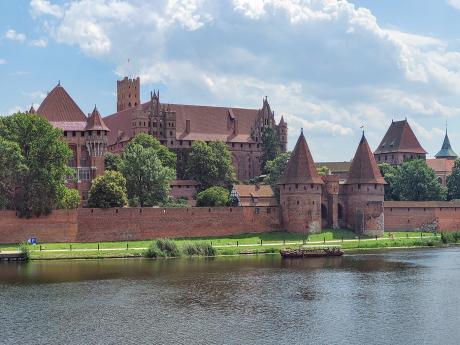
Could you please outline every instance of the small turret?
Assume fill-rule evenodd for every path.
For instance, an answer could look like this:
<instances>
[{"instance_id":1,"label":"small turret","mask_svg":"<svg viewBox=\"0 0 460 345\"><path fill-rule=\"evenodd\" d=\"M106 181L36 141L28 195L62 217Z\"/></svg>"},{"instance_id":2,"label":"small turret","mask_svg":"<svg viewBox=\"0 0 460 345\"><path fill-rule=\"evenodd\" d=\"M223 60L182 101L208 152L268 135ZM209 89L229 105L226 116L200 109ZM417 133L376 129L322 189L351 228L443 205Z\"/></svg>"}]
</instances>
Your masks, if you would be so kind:
<instances>
[{"instance_id":1,"label":"small turret","mask_svg":"<svg viewBox=\"0 0 460 345\"><path fill-rule=\"evenodd\" d=\"M458 158L458 156L453 150L451 146L449 138L447 132L447 124L446 126L446 130L444 139L441 150L435 155L436 160L437 159L443 159L454 160Z\"/></svg>"},{"instance_id":2,"label":"small turret","mask_svg":"<svg viewBox=\"0 0 460 345\"><path fill-rule=\"evenodd\" d=\"M103 174L105 169L104 160L105 153L107 152L107 135L110 130L106 125L103 120L95 104L95 107L90 115L87 119L87 124L85 128L86 147L91 160L92 173L93 177L99 176Z\"/></svg>"}]
</instances>

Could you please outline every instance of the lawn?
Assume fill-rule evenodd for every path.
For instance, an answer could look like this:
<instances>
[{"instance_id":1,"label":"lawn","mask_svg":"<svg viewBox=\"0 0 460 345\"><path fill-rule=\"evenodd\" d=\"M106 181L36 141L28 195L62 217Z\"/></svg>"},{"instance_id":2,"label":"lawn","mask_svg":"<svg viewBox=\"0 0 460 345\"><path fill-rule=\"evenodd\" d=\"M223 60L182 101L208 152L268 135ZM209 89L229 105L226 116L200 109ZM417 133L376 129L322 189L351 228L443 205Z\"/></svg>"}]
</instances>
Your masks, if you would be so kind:
<instances>
[{"instance_id":1,"label":"lawn","mask_svg":"<svg viewBox=\"0 0 460 345\"><path fill-rule=\"evenodd\" d=\"M355 233L349 230L327 230L321 233L309 235L281 232L246 234L228 236L222 237L190 238L185 239L181 238L175 240L179 246L192 242L210 242L218 251L219 255L229 255L243 253L249 253L278 252L280 248L299 246L305 244L315 246L322 244L339 245L345 249L368 248L403 247L415 246L438 245L441 237L431 233L409 232L399 232L385 233L384 237L376 239L369 237L358 237ZM92 258L120 256L139 256L152 241L130 241L124 242L76 243L46 243L29 246L32 258L67 258L71 257ZM18 245L0 245L0 250L16 250Z\"/></svg>"}]
</instances>

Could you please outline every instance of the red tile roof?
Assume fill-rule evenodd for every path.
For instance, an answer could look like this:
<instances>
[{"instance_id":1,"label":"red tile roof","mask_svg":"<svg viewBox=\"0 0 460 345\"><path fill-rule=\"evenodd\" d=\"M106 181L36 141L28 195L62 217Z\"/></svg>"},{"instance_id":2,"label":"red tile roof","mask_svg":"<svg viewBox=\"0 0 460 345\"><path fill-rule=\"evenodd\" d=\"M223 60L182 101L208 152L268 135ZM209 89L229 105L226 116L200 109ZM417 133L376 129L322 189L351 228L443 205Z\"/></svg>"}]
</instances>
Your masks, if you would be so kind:
<instances>
[{"instance_id":1,"label":"red tile roof","mask_svg":"<svg viewBox=\"0 0 460 345\"><path fill-rule=\"evenodd\" d=\"M455 163L455 160L448 159L444 158L439 158L435 159L427 159L426 162L428 166L432 168L435 172L442 173L450 174L452 171L453 167Z\"/></svg>"},{"instance_id":2,"label":"red tile roof","mask_svg":"<svg viewBox=\"0 0 460 345\"><path fill-rule=\"evenodd\" d=\"M258 185L260 186L252 185L233 185L233 189L237 192L240 197L264 197L268 198L271 197L275 197L275 195L270 185Z\"/></svg>"},{"instance_id":3,"label":"red tile roof","mask_svg":"<svg viewBox=\"0 0 460 345\"><path fill-rule=\"evenodd\" d=\"M57 122L51 121L50 123L53 127L61 129L65 131L84 131L86 127L87 123L86 121L84 122Z\"/></svg>"},{"instance_id":4,"label":"red tile roof","mask_svg":"<svg viewBox=\"0 0 460 345\"><path fill-rule=\"evenodd\" d=\"M173 180L170 182L170 186L198 186L199 184L197 181L193 180Z\"/></svg>"},{"instance_id":5,"label":"red tile roof","mask_svg":"<svg viewBox=\"0 0 460 345\"><path fill-rule=\"evenodd\" d=\"M302 131L301 135L300 135L283 174L278 183L281 184L295 184L299 183L310 184L322 184L324 183L318 173L314 162L306 141Z\"/></svg>"},{"instance_id":6,"label":"red tile roof","mask_svg":"<svg viewBox=\"0 0 460 345\"><path fill-rule=\"evenodd\" d=\"M110 131L110 130L106 125L102 119L102 118L96 106L95 107L88 119L87 122L86 130L97 130Z\"/></svg>"},{"instance_id":7,"label":"red tile roof","mask_svg":"<svg viewBox=\"0 0 460 345\"><path fill-rule=\"evenodd\" d=\"M86 122L87 118L82 111L71 97L59 83L45 98L37 110L37 114L45 118L51 122Z\"/></svg>"},{"instance_id":8,"label":"red tile roof","mask_svg":"<svg viewBox=\"0 0 460 345\"><path fill-rule=\"evenodd\" d=\"M385 181L381 174L376 162L373 154L363 133L362 137L359 144L353 160L351 164L350 169L349 175L346 181L346 184L363 184L367 183L376 184L385 184Z\"/></svg>"},{"instance_id":9,"label":"red tile roof","mask_svg":"<svg viewBox=\"0 0 460 345\"><path fill-rule=\"evenodd\" d=\"M259 111L258 109L235 108L211 106L169 104L170 110L176 112L176 140L196 140L209 141L218 140L234 142L254 142L251 138L251 127L255 120ZM136 108L130 108L123 111L104 117L104 121L111 130L108 136L109 146L117 142L117 134L119 130L123 131L132 135L131 128L132 120L136 112ZM230 117L237 120L238 135L234 135L233 128L229 128L227 121ZM147 112L150 106L150 102L146 102L141 105L143 110ZM186 120L190 120L190 133L186 133Z\"/></svg>"},{"instance_id":10,"label":"red tile roof","mask_svg":"<svg viewBox=\"0 0 460 345\"><path fill-rule=\"evenodd\" d=\"M396 121L392 122L384 137L378 147L374 153L376 154L398 152L425 154L427 153L421 146L419 142L406 119L401 121Z\"/></svg>"}]
</instances>

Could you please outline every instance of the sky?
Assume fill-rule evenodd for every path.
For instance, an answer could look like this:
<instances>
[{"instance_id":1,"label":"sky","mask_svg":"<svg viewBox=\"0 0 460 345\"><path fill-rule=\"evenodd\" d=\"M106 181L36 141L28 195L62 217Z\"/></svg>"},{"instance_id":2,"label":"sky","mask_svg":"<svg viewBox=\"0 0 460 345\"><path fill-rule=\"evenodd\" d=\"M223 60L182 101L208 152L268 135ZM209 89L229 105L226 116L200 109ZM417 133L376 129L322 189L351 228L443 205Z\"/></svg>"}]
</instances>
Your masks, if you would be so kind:
<instances>
[{"instance_id":1,"label":"sky","mask_svg":"<svg viewBox=\"0 0 460 345\"><path fill-rule=\"evenodd\" d=\"M37 107L49 91L60 81L84 112L89 113L96 104L104 117L116 111L116 80L126 76L141 76L141 101L147 101L151 90L158 89L162 103L175 103L260 108L266 95L278 122L282 114L289 126L289 149L293 147L302 127L315 161L347 161L353 157L363 126L370 145L374 150L392 121L407 118L423 147L433 156L442 144L446 123L453 148L460 153L460 8L460 0L158 0L0 0L0 114L7 115L20 110L28 110L33 103Z\"/></svg>"}]
</instances>

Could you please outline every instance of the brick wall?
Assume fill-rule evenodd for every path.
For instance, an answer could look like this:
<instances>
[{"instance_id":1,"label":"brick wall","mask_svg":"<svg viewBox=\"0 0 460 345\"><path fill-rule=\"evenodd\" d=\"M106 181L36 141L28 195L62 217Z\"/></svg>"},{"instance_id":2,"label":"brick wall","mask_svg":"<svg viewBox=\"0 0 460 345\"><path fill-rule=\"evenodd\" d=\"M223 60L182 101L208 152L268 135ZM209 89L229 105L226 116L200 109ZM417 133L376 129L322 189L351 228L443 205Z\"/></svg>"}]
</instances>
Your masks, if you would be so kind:
<instances>
[{"instance_id":1,"label":"brick wall","mask_svg":"<svg viewBox=\"0 0 460 345\"><path fill-rule=\"evenodd\" d=\"M77 211L73 210L57 210L45 217L33 217L29 219L17 218L15 211L0 211L0 243L20 243L32 237L36 237L42 242L69 242L74 240L77 236L78 228L77 215Z\"/></svg>"},{"instance_id":2,"label":"brick wall","mask_svg":"<svg viewBox=\"0 0 460 345\"><path fill-rule=\"evenodd\" d=\"M397 202L393 201L386 201L384 210L385 222L385 231L404 231L435 230L445 232L460 231L460 203L444 202L423 202L401 201Z\"/></svg>"},{"instance_id":3,"label":"brick wall","mask_svg":"<svg viewBox=\"0 0 460 345\"><path fill-rule=\"evenodd\" d=\"M268 232L280 230L279 219L279 212L277 207L264 208L246 207L238 207L236 208L171 208L167 209L147 208L95 209L84 208L73 211L55 210L50 216L30 219L20 219L15 216L15 212L5 211L0 212L0 243L17 243L36 236L40 242L82 242L144 240L161 237L184 237L217 236L256 232Z\"/></svg>"}]
</instances>

